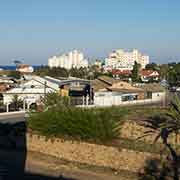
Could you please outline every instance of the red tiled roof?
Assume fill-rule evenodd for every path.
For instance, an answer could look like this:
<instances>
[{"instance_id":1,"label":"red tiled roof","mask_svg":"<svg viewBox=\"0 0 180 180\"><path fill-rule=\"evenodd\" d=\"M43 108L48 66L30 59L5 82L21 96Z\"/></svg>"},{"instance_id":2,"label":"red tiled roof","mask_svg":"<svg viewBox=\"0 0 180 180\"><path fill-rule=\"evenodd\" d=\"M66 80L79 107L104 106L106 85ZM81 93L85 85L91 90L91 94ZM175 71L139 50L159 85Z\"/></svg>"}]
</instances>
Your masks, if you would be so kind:
<instances>
[{"instance_id":1,"label":"red tiled roof","mask_svg":"<svg viewBox=\"0 0 180 180\"><path fill-rule=\"evenodd\" d=\"M141 76L146 76L147 78L147 76L151 77L155 77L159 76L159 73L157 71L149 70L143 70L140 72Z\"/></svg>"},{"instance_id":2,"label":"red tiled roof","mask_svg":"<svg viewBox=\"0 0 180 180\"><path fill-rule=\"evenodd\" d=\"M113 69L112 72L113 75L131 75L132 71L131 73L131 70L123 70Z\"/></svg>"}]
</instances>

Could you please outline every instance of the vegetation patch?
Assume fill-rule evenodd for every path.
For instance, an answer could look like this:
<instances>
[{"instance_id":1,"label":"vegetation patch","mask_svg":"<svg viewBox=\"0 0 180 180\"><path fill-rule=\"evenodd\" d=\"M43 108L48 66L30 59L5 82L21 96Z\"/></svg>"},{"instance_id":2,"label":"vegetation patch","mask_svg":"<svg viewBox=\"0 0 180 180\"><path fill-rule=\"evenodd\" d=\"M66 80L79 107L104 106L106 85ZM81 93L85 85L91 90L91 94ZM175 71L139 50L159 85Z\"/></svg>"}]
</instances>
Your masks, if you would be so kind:
<instances>
[{"instance_id":1,"label":"vegetation patch","mask_svg":"<svg viewBox=\"0 0 180 180\"><path fill-rule=\"evenodd\" d=\"M163 111L159 108L155 107L133 107L135 106L129 107L117 107L117 106L102 108L81 108L70 106L68 102L68 98L61 97L56 94L48 94L44 103L45 107L43 112L36 112L30 113L28 124L29 128L35 132L37 132L47 137L53 137L70 138L78 140L85 140L89 142L98 143L102 143L104 144L115 141L120 139L120 129L124 126L122 126L125 121L131 119L136 119L145 117L150 116L156 112Z\"/></svg>"},{"instance_id":2,"label":"vegetation patch","mask_svg":"<svg viewBox=\"0 0 180 180\"><path fill-rule=\"evenodd\" d=\"M44 112L40 112L31 113L29 118L29 122L28 124L30 129L37 131L44 135L48 137L61 137L68 136L79 139L85 140L89 140L95 142L108 142L119 137L120 128L123 123L124 116L128 113L127 109L116 108L114 107L110 108L90 109L83 108L71 107L60 105L50 108Z\"/></svg>"}]
</instances>

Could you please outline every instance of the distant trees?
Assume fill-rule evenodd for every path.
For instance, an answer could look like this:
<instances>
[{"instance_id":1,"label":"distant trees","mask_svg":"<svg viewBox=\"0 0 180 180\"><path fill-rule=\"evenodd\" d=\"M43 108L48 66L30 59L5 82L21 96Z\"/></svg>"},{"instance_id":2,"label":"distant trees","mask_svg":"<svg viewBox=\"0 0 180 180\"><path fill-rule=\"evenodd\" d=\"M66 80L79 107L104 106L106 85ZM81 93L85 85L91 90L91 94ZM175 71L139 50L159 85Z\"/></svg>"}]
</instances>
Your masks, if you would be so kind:
<instances>
[{"instance_id":1,"label":"distant trees","mask_svg":"<svg viewBox=\"0 0 180 180\"><path fill-rule=\"evenodd\" d=\"M159 66L155 63L149 63L151 64L147 64L145 68L145 69L150 70L158 71L159 70Z\"/></svg>"},{"instance_id":2,"label":"distant trees","mask_svg":"<svg viewBox=\"0 0 180 180\"><path fill-rule=\"evenodd\" d=\"M180 84L180 63L177 63L173 62L173 63L157 65L156 63L152 63L145 66L147 67L145 69L149 70L153 70L158 72L160 74L160 78L161 80L166 79L168 82L170 86L179 86Z\"/></svg>"},{"instance_id":3,"label":"distant trees","mask_svg":"<svg viewBox=\"0 0 180 180\"><path fill-rule=\"evenodd\" d=\"M169 83L171 86L175 85L178 79L178 76L175 70L176 69L170 69L167 75L167 79Z\"/></svg>"},{"instance_id":4,"label":"distant trees","mask_svg":"<svg viewBox=\"0 0 180 180\"><path fill-rule=\"evenodd\" d=\"M140 71L139 73L141 65L139 64L135 61L133 68L131 77L134 83L135 82L139 82L140 80Z\"/></svg>"},{"instance_id":5,"label":"distant trees","mask_svg":"<svg viewBox=\"0 0 180 180\"><path fill-rule=\"evenodd\" d=\"M163 65L159 65L159 69L160 79L167 79L169 68L168 64L161 64Z\"/></svg>"},{"instance_id":6,"label":"distant trees","mask_svg":"<svg viewBox=\"0 0 180 180\"><path fill-rule=\"evenodd\" d=\"M80 67L79 69L77 68L71 68L69 71L69 76L80 78L82 78L87 79L88 77L88 69L86 68Z\"/></svg>"},{"instance_id":7,"label":"distant trees","mask_svg":"<svg viewBox=\"0 0 180 180\"><path fill-rule=\"evenodd\" d=\"M57 67L51 68L50 68L47 66L41 66L41 67L35 70L35 74L41 76L45 76L60 77L68 77L69 75L68 70L67 70L64 68Z\"/></svg>"},{"instance_id":8,"label":"distant trees","mask_svg":"<svg viewBox=\"0 0 180 180\"><path fill-rule=\"evenodd\" d=\"M180 84L180 63L175 64L177 63L170 63L172 64L168 64L169 68L168 70L168 74L167 78L168 77L167 79L170 85L173 86L179 86Z\"/></svg>"},{"instance_id":9,"label":"distant trees","mask_svg":"<svg viewBox=\"0 0 180 180\"><path fill-rule=\"evenodd\" d=\"M58 67L50 68L47 66L42 66L39 68L35 70L35 74L40 76L44 76L61 77L68 77L70 76L85 79L90 79L89 74L90 72L93 73L93 78L96 78L101 75L104 74L102 69L100 69L96 66L95 65L87 68L82 67L78 68L72 68L69 70L68 70L64 68ZM112 77L112 74L110 73L108 73L104 75L107 75Z\"/></svg>"}]
</instances>

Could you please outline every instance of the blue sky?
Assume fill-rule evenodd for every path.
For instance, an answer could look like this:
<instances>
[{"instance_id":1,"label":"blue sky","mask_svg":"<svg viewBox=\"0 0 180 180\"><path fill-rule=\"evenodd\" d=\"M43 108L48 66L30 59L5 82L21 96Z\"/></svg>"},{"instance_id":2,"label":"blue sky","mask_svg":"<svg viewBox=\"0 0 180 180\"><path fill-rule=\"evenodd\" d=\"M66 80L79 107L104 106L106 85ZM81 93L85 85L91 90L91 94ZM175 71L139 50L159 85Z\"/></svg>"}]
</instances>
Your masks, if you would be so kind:
<instances>
[{"instance_id":1,"label":"blue sky","mask_svg":"<svg viewBox=\"0 0 180 180\"><path fill-rule=\"evenodd\" d=\"M180 0L0 0L0 64L11 64L13 59L18 59L30 64L47 64L48 57L54 55L71 50L75 48L83 51L85 55L91 58L107 56L112 50L119 48L129 49L133 48L137 48L144 53L150 55L151 60L160 63L165 63L169 61L180 61Z\"/></svg>"}]
</instances>

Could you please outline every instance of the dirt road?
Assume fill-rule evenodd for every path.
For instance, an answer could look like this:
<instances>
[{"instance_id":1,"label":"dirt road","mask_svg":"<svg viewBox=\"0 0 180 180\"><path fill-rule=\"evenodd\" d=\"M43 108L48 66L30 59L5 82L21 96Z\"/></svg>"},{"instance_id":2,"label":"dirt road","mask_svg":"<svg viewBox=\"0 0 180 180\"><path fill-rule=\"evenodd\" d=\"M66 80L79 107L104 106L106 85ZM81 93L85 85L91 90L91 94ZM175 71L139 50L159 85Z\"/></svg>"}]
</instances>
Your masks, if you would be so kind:
<instances>
[{"instance_id":1,"label":"dirt road","mask_svg":"<svg viewBox=\"0 0 180 180\"><path fill-rule=\"evenodd\" d=\"M126 180L130 179L128 180L136 179L133 177L129 177L122 175L124 176L123 178L121 174L117 174L116 172L102 171L104 170L99 171L91 169L88 169L88 167L84 168L80 168L72 164L67 163L69 164L64 163L61 161L48 156L48 157L43 156L38 153L30 152L29 154L28 152L28 157L26 163L26 169L29 173L36 174L41 174L45 176L50 179L53 178L61 180Z\"/></svg>"}]
</instances>

